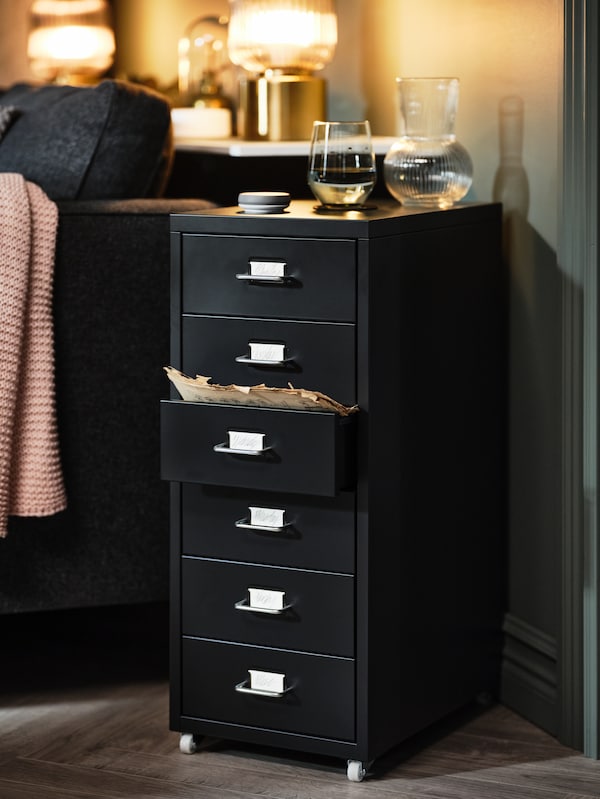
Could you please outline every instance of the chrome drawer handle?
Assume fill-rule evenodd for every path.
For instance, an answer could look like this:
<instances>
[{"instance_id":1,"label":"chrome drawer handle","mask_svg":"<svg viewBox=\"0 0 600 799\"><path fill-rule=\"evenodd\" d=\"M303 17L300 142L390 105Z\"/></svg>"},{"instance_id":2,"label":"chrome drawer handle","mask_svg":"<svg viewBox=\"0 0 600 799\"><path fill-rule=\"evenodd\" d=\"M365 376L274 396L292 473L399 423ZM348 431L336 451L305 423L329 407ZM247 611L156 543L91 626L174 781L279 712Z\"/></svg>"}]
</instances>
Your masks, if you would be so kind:
<instances>
[{"instance_id":1,"label":"chrome drawer handle","mask_svg":"<svg viewBox=\"0 0 600 799\"><path fill-rule=\"evenodd\" d=\"M248 517L235 521L235 527L255 531L260 531L276 533L281 533L293 525L290 521L281 526L271 526L252 524Z\"/></svg>"},{"instance_id":2,"label":"chrome drawer handle","mask_svg":"<svg viewBox=\"0 0 600 799\"><path fill-rule=\"evenodd\" d=\"M248 693L260 696L279 698L283 696L292 689L293 686L286 686L286 677L285 673L265 671L260 669L254 669L250 668L248 671L248 679L247 679L235 686L235 690L244 693Z\"/></svg>"},{"instance_id":3,"label":"chrome drawer handle","mask_svg":"<svg viewBox=\"0 0 600 799\"><path fill-rule=\"evenodd\" d=\"M293 603L288 603L280 608L276 608L258 607L250 605L249 600L246 598L235 603L234 606L236 610L267 614L272 615L281 615L287 612L293 607Z\"/></svg>"},{"instance_id":4,"label":"chrome drawer handle","mask_svg":"<svg viewBox=\"0 0 600 799\"><path fill-rule=\"evenodd\" d=\"M240 355L235 358L235 361L239 363L243 363L260 366L271 366L282 367L294 361L290 357L282 360L270 360L254 359L247 355Z\"/></svg>"},{"instance_id":5,"label":"chrome drawer handle","mask_svg":"<svg viewBox=\"0 0 600 799\"><path fill-rule=\"evenodd\" d=\"M228 440L212 446L214 451L220 453L239 455L244 455L253 457L262 456L273 448L269 446L263 446L266 433L232 430L228 430Z\"/></svg>"},{"instance_id":6,"label":"chrome drawer handle","mask_svg":"<svg viewBox=\"0 0 600 799\"><path fill-rule=\"evenodd\" d=\"M256 689L249 687L249 680L246 680L236 685L234 689L238 692L272 698L280 698L284 696L293 689L293 686L289 686L282 691L271 691Z\"/></svg>"},{"instance_id":7,"label":"chrome drawer handle","mask_svg":"<svg viewBox=\"0 0 600 799\"><path fill-rule=\"evenodd\" d=\"M285 271L287 264L285 261L264 261L251 259L249 262L249 273L244 273L236 274L236 279L250 281L259 283L283 285L290 282L290 278L286 276Z\"/></svg>"},{"instance_id":8,"label":"chrome drawer handle","mask_svg":"<svg viewBox=\"0 0 600 799\"><path fill-rule=\"evenodd\" d=\"M271 445L257 450L241 449L232 448L228 446L227 442L222 442L213 446L213 451L220 453L251 456L253 457L262 456L272 449Z\"/></svg>"},{"instance_id":9,"label":"chrome drawer handle","mask_svg":"<svg viewBox=\"0 0 600 799\"><path fill-rule=\"evenodd\" d=\"M283 367L293 360L286 356L286 344L275 342L266 342L248 341L248 352L235 358L236 362L254 365Z\"/></svg>"},{"instance_id":10,"label":"chrome drawer handle","mask_svg":"<svg viewBox=\"0 0 600 799\"><path fill-rule=\"evenodd\" d=\"M283 285L290 284L293 280L290 278L285 276L267 275L256 275L244 273L235 274L236 279L245 281L249 281L258 283Z\"/></svg>"}]
</instances>

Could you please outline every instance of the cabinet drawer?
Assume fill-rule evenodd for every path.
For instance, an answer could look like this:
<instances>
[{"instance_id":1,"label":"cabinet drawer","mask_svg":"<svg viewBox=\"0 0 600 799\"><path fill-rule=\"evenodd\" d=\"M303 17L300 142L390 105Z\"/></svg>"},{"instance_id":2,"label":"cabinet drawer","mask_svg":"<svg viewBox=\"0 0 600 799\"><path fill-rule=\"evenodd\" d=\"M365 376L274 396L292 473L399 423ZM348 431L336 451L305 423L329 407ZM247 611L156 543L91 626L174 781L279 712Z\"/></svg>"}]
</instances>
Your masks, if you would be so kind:
<instances>
[{"instance_id":1,"label":"cabinet drawer","mask_svg":"<svg viewBox=\"0 0 600 799\"><path fill-rule=\"evenodd\" d=\"M182 632L186 635L273 647L352 657L354 653L354 581L353 576L183 557L181 563L182 607ZM250 603L249 594L255 597Z\"/></svg>"},{"instance_id":2,"label":"cabinet drawer","mask_svg":"<svg viewBox=\"0 0 600 799\"><path fill-rule=\"evenodd\" d=\"M269 386L287 388L290 382L294 387L323 392L339 402L351 406L356 400L355 357L355 326L351 324L319 323L195 316L185 316L182 320L182 370L189 375L202 374L213 378L214 382L222 384L252 385L264 383ZM281 362L263 363L235 360L250 358L252 344L274 344L282 358Z\"/></svg>"},{"instance_id":3,"label":"cabinet drawer","mask_svg":"<svg viewBox=\"0 0 600 799\"><path fill-rule=\"evenodd\" d=\"M328 412L285 410L216 405L185 401L161 400L161 477L166 480L329 496L334 496L340 489L351 487L354 479L354 416L344 417ZM238 454L214 450L216 446L227 444L230 432L249 433L263 437L265 452L260 454Z\"/></svg>"},{"instance_id":4,"label":"cabinet drawer","mask_svg":"<svg viewBox=\"0 0 600 799\"><path fill-rule=\"evenodd\" d=\"M355 321L355 242L347 240L321 240L223 236L183 235L183 311L190 313L320 320ZM246 278L254 272L264 273L251 280ZM280 281L264 279L270 277L282 276Z\"/></svg>"},{"instance_id":5,"label":"cabinet drawer","mask_svg":"<svg viewBox=\"0 0 600 799\"><path fill-rule=\"evenodd\" d=\"M233 560L346 573L353 573L355 564L355 495L351 492L343 492L332 498L324 498L270 493L259 491L236 491L226 488L185 483L182 487L182 552L186 554L229 560Z\"/></svg>"},{"instance_id":6,"label":"cabinet drawer","mask_svg":"<svg viewBox=\"0 0 600 799\"><path fill-rule=\"evenodd\" d=\"M354 740L355 732L354 664L352 660L205 641L184 638L182 642L182 678L181 693L182 715L233 724L349 741ZM243 688L250 669L285 675L285 687L291 689L278 698L249 694L236 689L236 685Z\"/></svg>"}]
</instances>

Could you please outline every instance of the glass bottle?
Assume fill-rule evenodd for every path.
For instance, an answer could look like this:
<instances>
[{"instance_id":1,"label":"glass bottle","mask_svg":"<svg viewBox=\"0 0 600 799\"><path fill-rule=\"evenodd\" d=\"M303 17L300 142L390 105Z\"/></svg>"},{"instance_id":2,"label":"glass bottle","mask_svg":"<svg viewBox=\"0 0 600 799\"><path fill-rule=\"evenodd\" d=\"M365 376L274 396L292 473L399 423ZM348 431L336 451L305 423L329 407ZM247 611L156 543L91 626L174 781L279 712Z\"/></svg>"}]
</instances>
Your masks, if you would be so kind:
<instances>
[{"instance_id":1,"label":"glass bottle","mask_svg":"<svg viewBox=\"0 0 600 799\"><path fill-rule=\"evenodd\" d=\"M401 132L401 136L392 146L384 158L383 167L384 181L391 195L405 206L437 207L443 208L452 206L466 195L472 183L473 165L467 150L456 139L454 131L459 92L459 80L455 78L397 78Z\"/></svg>"}]
</instances>

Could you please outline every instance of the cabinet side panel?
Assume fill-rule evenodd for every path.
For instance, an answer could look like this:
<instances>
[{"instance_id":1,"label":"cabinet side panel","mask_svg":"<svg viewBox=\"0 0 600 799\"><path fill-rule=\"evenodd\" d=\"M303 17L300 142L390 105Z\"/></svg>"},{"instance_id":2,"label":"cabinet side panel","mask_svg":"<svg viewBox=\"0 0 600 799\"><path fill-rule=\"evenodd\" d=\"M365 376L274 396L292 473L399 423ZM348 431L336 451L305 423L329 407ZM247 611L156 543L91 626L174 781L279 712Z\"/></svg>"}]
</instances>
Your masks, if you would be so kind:
<instances>
[{"instance_id":1,"label":"cabinet side panel","mask_svg":"<svg viewBox=\"0 0 600 799\"><path fill-rule=\"evenodd\" d=\"M169 668L169 689L170 693L169 706L170 729L181 732L185 731L181 726L181 575L181 484L173 482L170 485L170 606L169 639L170 645Z\"/></svg>"},{"instance_id":2,"label":"cabinet side panel","mask_svg":"<svg viewBox=\"0 0 600 799\"><path fill-rule=\"evenodd\" d=\"M359 375L359 402L368 433L361 438L367 449L368 475L362 474L362 523L368 525L367 544L358 567L358 585L365 587L364 572L368 568L366 595L368 636L359 647L359 657L368 657L368 736L370 757L377 755L484 692L497 694L504 587L505 453L506 359L505 350L505 291L500 254L500 224L496 224L469 224L371 241L368 251L368 330L361 333L368 358L368 375Z\"/></svg>"}]
</instances>

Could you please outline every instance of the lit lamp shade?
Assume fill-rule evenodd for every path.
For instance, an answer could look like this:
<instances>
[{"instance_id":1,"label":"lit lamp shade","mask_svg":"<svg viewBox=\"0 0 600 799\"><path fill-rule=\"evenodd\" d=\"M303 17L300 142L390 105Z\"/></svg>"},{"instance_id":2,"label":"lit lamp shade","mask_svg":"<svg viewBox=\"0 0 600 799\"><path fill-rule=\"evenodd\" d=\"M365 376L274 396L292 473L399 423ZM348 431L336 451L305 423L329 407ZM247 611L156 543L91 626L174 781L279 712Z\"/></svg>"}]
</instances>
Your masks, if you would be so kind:
<instances>
[{"instance_id":1,"label":"lit lamp shade","mask_svg":"<svg viewBox=\"0 0 600 799\"><path fill-rule=\"evenodd\" d=\"M30 31L28 39L28 55L32 72L39 78L49 82L79 84L94 83L112 66L115 50L115 42L109 6L105 0L34 0L30 8Z\"/></svg>"},{"instance_id":2,"label":"lit lamp shade","mask_svg":"<svg viewBox=\"0 0 600 799\"><path fill-rule=\"evenodd\" d=\"M241 138L252 139L283 140L310 139L313 120L326 118L326 85L324 79L313 76L333 59L337 42L337 22L334 0L230 0L231 10L228 37L228 50L231 61L251 74L241 78L238 117L238 131Z\"/></svg>"}]
</instances>

